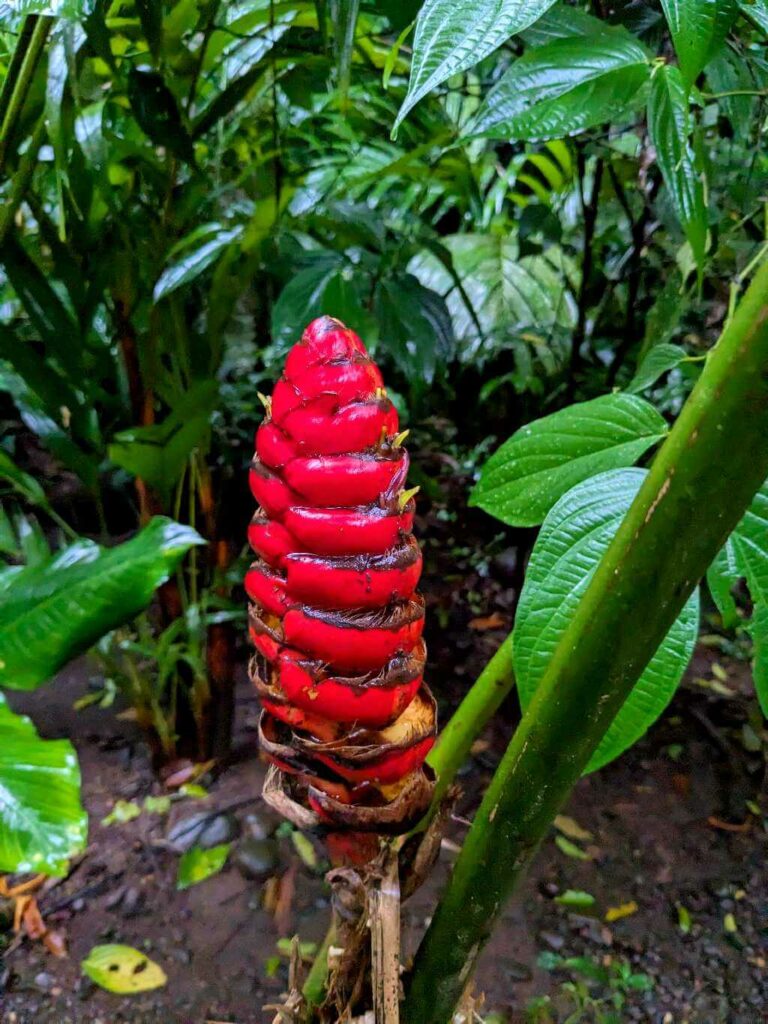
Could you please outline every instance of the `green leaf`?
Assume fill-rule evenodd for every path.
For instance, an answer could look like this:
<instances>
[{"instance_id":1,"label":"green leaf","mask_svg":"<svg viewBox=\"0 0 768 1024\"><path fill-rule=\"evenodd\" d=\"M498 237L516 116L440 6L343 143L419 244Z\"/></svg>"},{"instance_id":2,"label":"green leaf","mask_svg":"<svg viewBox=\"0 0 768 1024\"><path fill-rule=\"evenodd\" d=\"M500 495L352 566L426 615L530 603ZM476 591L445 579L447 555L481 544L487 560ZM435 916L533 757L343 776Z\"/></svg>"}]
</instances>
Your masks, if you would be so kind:
<instances>
[{"instance_id":1,"label":"green leaf","mask_svg":"<svg viewBox=\"0 0 768 1024\"><path fill-rule=\"evenodd\" d=\"M176 886L177 890L184 890L203 881L222 870L227 860L231 844L225 843L206 849L193 847L184 853L179 861Z\"/></svg>"},{"instance_id":2,"label":"green leaf","mask_svg":"<svg viewBox=\"0 0 768 1024\"><path fill-rule=\"evenodd\" d=\"M552 6L554 0L476 0L472 3L458 3L454 0L426 0L418 14L414 41L411 74L407 94L394 125L394 133L406 115L418 101L450 77L470 68L492 53L512 35L520 32L531 25Z\"/></svg>"},{"instance_id":3,"label":"green leaf","mask_svg":"<svg viewBox=\"0 0 768 1024\"><path fill-rule=\"evenodd\" d=\"M141 813L141 808L135 801L127 801L123 799L118 799L114 804L111 811L101 820L101 825L105 827L116 824L125 824L139 817Z\"/></svg>"},{"instance_id":4,"label":"green leaf","mask_svg":"<svg viewBox=\"0 0 768 1024\"><path fill-rule=\"evenodd\" d=\"M527 709L551 657L595 571L639 489L647 471L637 469L622 469L604 473L572 488L549 512L534 546L516 616L513 655L518 689L523 710ZM591 772L610 762L640 738L666 708L694 651L699 626L699 599L697 590L691 597L610 726L586 769Z\"/></svg>"},{"instance_id":5,"label":"green leaf","mask_svg":"<svg viewBox=\"0 0 768 1024\"><path fill-rule=\"evenodd\" d=\"M662 4L678 57L681 71L687 87L691 86L709 61L720 49L738 13L738 0L662 0Z\"/></svg>"},{"instance_id":6,"label":"green leaf","mask_svg":"<svg viewBox=\"0 0 768 1024\"><path fill-rule=\"evenodd\" d=\"M168 264L155 285L153 296L155 302L195 279L214 263L229 245L243 237L244 225L227 228L218 223L208 223L198 227L173 247L169 254Z\"/></svg>"},{"instance_id":7,"label":"green leaf","mask_svg":"<svg viewBox=\"0 0 768 1024\"><path fill-rule=\"evenodd\" d=\"M185 162L194 164L194 147L175 98L158 71L133 67L128 74L128 97L137 123L155 145L165 147Z\"/></svg>"},{"instance_id":8,"label":"green leaf","mask_svg":"<svg viewBox=\"0 0 768 1024\"><path fill-rule=\"evenodd\" d=\"M93 947L88 956L81 964L82 972L97 985L109 992L120 995L132 995L163 987L167 982L166 974L159 965L137 949L125 945L112 944Z\"/></svg>"},{"instance_id":9,"label":"green leaf","mask_svg":"<svg viewBox=\"0 0 768 1024\"><path fill-rule=\"evenodd\" d=\"M470 497L470 505L479 507L507 524L515 526L534 526L540 524L557 500L578 483L599 473L632 465L642 454L665 437L667 426L662 416L645 400L628 394L616 393L571 406L522 427L486 462Z\"/></svg>"},{"instance_id":10,"label":"green leaf","mask_svg":"<svg viewBox=\"0 0 768 1024\"><path fill-rule=\"evenodd\" d=\"M686 351L679 346L668 344L660 344L653 347L642 361L635 375L626 389L627 393L636 394L650 387L665 373L677 367L688 358Z\"/></svg>"},{"instance_id":11,"label":"green leaf","mask_svg":"<svg viewBox=\"0 0 768 1024\"><path fill-rule=\"evenodd\" d=\"M166 581L190 547L205 543L195 530L163 517L155 517L134 539L109 549L104 549L89 541L81 540L62 550L41 565L26 568L15 575L0 594L0 685L23 690L33 689L51 677L73 657L85 651L105 633L130 620L148 605L156 588Z\"/></svg>"},{"instance_id":12,"label":"green leaf","mask_svg":"<svg viewBox=\"0 0 768 1024\"><path fill-rule=\"evenodd\" d=\"M571 858L586 861L591 859L589 854L580 847L562 835L557 835L554 840L557 847L567 856Z\"/></svg>"},{"instance_id":13,"label":"green leaf","mask_svg":"<svg viewBox=\"0 0 768 1024\"><path fill-rule=\"evenodd\" d=\"M413 274L397 274L386 277L376 290L375 305L382 342L404 374L408 376L413 386L432 383L439 363L445 363L453 353L454 345L452 322L443 298L427 288Z\"/></svg>"},{"instance_id":14,"label":"green leaf","mask_svg":"<svg viewBox=\"0 0 768 1024\"><path fill-rule=\"evenodd\" d=\"M741 0L739 7L743 13L768 34L768 4L767 0Z\"/></svg>"},{"instance_id":15,"label":"green leaf","mask_svg":"<svg viewBox=\"0 0 768 1024\"><path fill-rule=\"evenodd\" d=\"M0 4L0 17L12 16L17 17L29 15L43 15L81 21L86 18L94 9L96 5L96 0L12 0L11 2Z\"/></svg>"},{"instance_id":16,"label":"green leaf","mask_svg":"<svg viewBox=\"0 0 768 1024\"><path fill-rule=\"evenodd\" d=\"M347 264L342 254L327 249L305 255L305 264L285 285L272 309L272 335L277 355L284 356L292 344L298 340L305 326L314 318L327 314L341 319L364 337L371 337L371 320L366 304L370 291L367 275Z\"/></svg>"},{"instance_id":17,"label":"green leaf","mask_svg":"<svg viewBox=\"0 0 768 1024\"><path fill-rule=\"evenodd\" d=\"M595 905L595 897L586 891L568 889L560 895L556 896L554 901L558 904L571 908L582 909L588 909Z\"/></svg>"},{"instance_id":18,"label":"green leaf","mask_svg":"<svg viewBox=\"0 0 768 1024\"><path fill-rule=\"evenodd\" d=\"M176 485L193 450L197 447L207 448L211 417L220 397L216 381L204 381L191 388L162 423L129 429L116 434L108 449L109 456L112 461L157 490L160 494L168 496Z\"/></svg>"},{"instance_id":19,"label":"green leaf","mask_svg":"<svg viewBox=\"0 0 768 1024\"><path fill-rule=\"evenodd\" d=\"M496 234L469 233L449 236L441 240L453 259L454 276L432 252L420 253L408 266L425 286L445 297L456 335L462 342L457 355L464 361L470 363L487 354L488 342L495 342L499 348L508 346L516 334L529 327L547 331L558 325L569 331L574 323L574 303L570 288L571 279L579 277L557 246L549 246L545 254L521 256L517 238L512 233ZM463 287L463 295L456 283L457 276Z\"/></svg>"},{"instance_id":20,"label":"green leaf","mask_svg":"<svg viewBox=\"0 0 768 1024\"><path fill-rule=\"evenodd\" d=\"M0 448L0 480L6 480L19 493L31 503L40 506L47 506L47 501L44 490L38 481L29 474L19 468L5 451Z\"/></svg>"},{"instance_id":21,"label":"green leaf","mask_svg":"<svg viewBox=\"0 0 768 1024\"><path fill-rule=\"evenodd\" d=\"M707 234L707 213L704 195L704 175L698 168L690 140L690 115L686 88L679 70L668 64L658 68L653 76L648 109L648 127L659 165L676 213L691 247L697 266L702 267L706 248Z\"/></svg>"},{"instance_id":22,"label":"green leaf","mask_svg":"<svg viewBox=\"0 0 768 1024\"><path fill-rule=\"evenodd\" d=\"M67 740L41 740L28 718L14 714L0 693L0 852L0 873L39 873L65 875L69 859L84 849L87 839L88 818L80 803L80 774L75 751Z\"/></svg>"},{"instance_id":23,"label":"green leaf","mask_svg":"<svg viewBox=\"0 0 768 1024\"><path fill-rule=\"evenodd\" d=\"M726 626L733 626L739 621L731 591L732 587L743 577L746 581L754 607L752 620L749 627L755 645L754 681L763 714L768 718L768 480L755 496L748 510L708 570L707 579L710 590Z\"/></svg>"},{"instance_id":24,"label":"green leaf","mask_svg":"<svg viewBox=\"0 0 768 1024\"><path fill-rule=\"evenodd\" d=\"M541 47L557 39L578 36L587 36L615 31L626 32L622 27L615 27L579 9L563 3L557 3L532 25L520 34L528 47Z\"/></svg>"},{"instance_id":25,"label":"green leaf","mask_svg":"<svg viewBox=\"0 0 768 1024\"><path fill-rule=\"evenodd\" d=\"M557 139L621 117L642 103L641 90L650 77L648 54L629 32L611 31L592 36L559 39L526 53L512 65L488 94L475 119L467 129L467 135L512 140L518 139L533 140Z\"/></svg>"}]
</instances>

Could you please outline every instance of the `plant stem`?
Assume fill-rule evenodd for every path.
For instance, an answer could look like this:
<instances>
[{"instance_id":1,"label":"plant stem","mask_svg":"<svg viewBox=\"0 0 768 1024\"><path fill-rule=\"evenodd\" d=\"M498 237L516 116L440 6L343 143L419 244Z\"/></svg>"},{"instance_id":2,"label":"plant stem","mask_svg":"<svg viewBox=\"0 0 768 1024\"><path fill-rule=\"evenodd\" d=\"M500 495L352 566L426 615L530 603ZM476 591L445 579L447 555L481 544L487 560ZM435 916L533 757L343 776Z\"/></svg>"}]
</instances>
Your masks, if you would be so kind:
<instances>
[{"instance_id":1,"label":"plant stem","mask_svg":"<svg viewBox=\"0 0 768 1024\"><path fill-rule=\"evenodd\" d=\"M27 149L20 159L18 167L12 180L10 193L7 200L0 210L0 246L3 244L13 223L17 210L23 199L33 175L37 162L37 157L45 135L45 126L44 119L42 115L35 128Z\"/></svg>"},{"instance_id":2,"label":"plant stem","mask_svg":"<svg viewBox=\"0 0 768 1024\"><path fill-rule=\"evenodd\" d=\"M333 918L322 944L317 953L303 987L303 995L306 1002L310 1007L315 1007L321 1004L325 996L326 987L329 970L328 965L328 954L336 939L336 927Z\"/></svg>"},{"instance_id":3,"label":"plant stem","mask_svg":"<svg viewBox=\"0 0 768 1024\"><path fill-rule=\"evenodd\" d=\"M36 20L27 44L26 34L22 34L18 44L27 46L5 110L0 131L0 176L3 171L9 143L17 125L45 44L54 20L49 17L40 17Z\"/></svg>"},{"instance_id":4,"label":"plant stem","mask_svg":"<svg viewBox=\"0 0 768 1024\"><path fill-rule=\"evenodd\" d=\"M505 754L475 818L446 891L417 954L406 1005L408 1024L446 1024L506 901L624 700L711 562L741 518L768 472L768 263L763 264L715 349L586 591L547 668L531 704Z\"/></svg>"},{"instance_id":5,"label":"plant stem","mask_svg":"<svg viewBox=\"0 0 768 1024\"><path fill-rule=\"evenodd\" d=\"M472 744L498 710L504 700L511 691L515 682L512 663L512 646L513 636L511 632L483 670L441 733L427 760L438 776L436 789L432 804L432 811L437 807L469 754Z\"/></svg>"}]
</instances>

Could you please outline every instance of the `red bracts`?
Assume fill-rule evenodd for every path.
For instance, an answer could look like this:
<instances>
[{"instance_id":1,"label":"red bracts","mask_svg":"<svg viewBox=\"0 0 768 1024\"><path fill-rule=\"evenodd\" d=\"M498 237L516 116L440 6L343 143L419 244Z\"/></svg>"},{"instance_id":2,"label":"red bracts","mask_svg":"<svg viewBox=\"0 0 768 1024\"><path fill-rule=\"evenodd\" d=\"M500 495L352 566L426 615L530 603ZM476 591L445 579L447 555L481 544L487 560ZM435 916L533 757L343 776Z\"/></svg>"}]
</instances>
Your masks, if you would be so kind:
<instances>
[{"instance_id":1,"label":"red bracts","mask_svg":"<svg viewBox=\"0 0 768 1024\"><path fill-rule=\"evenodd\" d=\"M435 703L422 678L426 653L423 641L424 605L416 590L422 567L421 552L412 534L414 503L405 486L409 463L395 409L386 396L380 372L353 331L328 316L311 323L287 357L284 374L267 403L267 417L257 432L249 483L259 508L249 528L249 543L258 557L246 574L245 587L251 601L250 634L257 651L251 670L263 707L260 734L263 753L285 774L291 798L329 829L396 833L407 830L427 809L434 781L423 763L436 735Z\"/></svg>"}]
</instances>

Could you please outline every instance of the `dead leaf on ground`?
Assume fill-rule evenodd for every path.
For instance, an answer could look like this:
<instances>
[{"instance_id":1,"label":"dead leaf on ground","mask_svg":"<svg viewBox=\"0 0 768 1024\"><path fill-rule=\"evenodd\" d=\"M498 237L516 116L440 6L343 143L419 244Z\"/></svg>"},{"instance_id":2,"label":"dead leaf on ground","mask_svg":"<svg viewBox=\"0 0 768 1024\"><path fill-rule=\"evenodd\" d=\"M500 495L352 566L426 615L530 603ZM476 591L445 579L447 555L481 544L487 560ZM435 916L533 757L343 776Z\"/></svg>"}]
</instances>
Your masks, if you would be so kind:
<instances>
[{"instance_id":1,"label":"dead leaf on ground","mask_svg":"<svg viewBox=\"0 0 768 1024\"><path fill-rule=\"evenodd\" d=\"M477 631L486 631L494 629L505 628L507 624L506 620L497 612L493 612L491 615L478 617L471 619L469 623L470 628Z\"/></svg>"},{"instance_id":2,"label":"dead leaf on ground","mask_svg":"<svg viewBox=\"0 0 768 1024\"><path fill-rule=\"evenodd\" d=\"M559 831L569 839L585 841L591 840L593 837L592 833L582 828L573 818L562 815L557 815L554 820L554 825Z\"/></svg>"},{"instance_id":3,"label":"dead leaf on ground","mask_svg":"<svg viewBox=\"0 0 768 1024\"><path fill-rule=\"evenodd\" d=\"M706 822L712 827L719 830L735 833L746 833L752 828L752 822L749 818L741 823L735 823L727 822L715 816L709 816Z\"/></svg>"}]
</instances>

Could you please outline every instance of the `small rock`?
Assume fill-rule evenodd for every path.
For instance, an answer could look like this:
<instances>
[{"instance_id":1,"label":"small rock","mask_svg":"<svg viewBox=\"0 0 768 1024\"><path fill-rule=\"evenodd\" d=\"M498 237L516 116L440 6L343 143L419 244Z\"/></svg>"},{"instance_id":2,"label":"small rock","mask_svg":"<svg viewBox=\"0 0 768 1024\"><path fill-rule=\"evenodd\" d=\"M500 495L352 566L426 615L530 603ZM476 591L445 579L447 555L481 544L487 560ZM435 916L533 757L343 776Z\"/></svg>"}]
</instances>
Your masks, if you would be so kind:
<instances>
[{"instance_id":1,"label":"small rock","mask_svg":"<svg viewBox=\"0 0 768 1024\"><path fill-rule=\"evenodd\" d=\"M225 843L233 841L240 833L239 823L233 815L226 813L213 816L209 813L201 812L184 818L176 822L167 833L167 839L178 852L184 852L195 846L206 849Z\"/></svg>"},{"instance_id":2,"label":"small rock","mask_svg":"<svg viewBox=\"0 0 768 1024\"><path fill-rule=\"evenodd\" d=\"M43 971L37 974L34 979L35 986L42 992L48 992L53 987L55 980L51 974Z\"/></svg>"},{"instance_id":3,"label":"small rock","mask_svg":"<svg viewBox=\"0 0 768 1024\"><path fill-rule=\"evenodd\" d=\"M558 934L549 932L542 932L540 935L540 939L552 949L558 951L563 948L565 941L564 937Z\"/></svg>"},{"instance_id":4,"label":"small rock","mask_svg":"<svg viewBox=\"0 0 768 1024\"><path fill-rule=\"evenodd\" d=\"M232 859L244 877L254 880L264 880L273 874L279 863L279 850L277 842L272 839L257 839L250 837L246 837L237 845Z\"/></svg>"},{"instance_id":5,"label":"small rock","mask_svg":"<svg viewBox=\"0 0 768 1024\"><path fill-rule=\"evenodd\" d=\"M276 830L280 821L266 810L258 810L246 815L243 820L243 831L245 835L256 840L263 840L272 836Z\"/></svg>"},{"instance_id":6,"label":"small rock","mask_svg":"<svg viewBox=\"0 0 768 1024\"><path fill-rule=\"evenodd\" d=\"M528 966L522 963L512 960L508 960L505 965L505 972L510 981L515 982L526 982L531 980L532 976L532 972Z\"/></svg>"}]
</instances>

